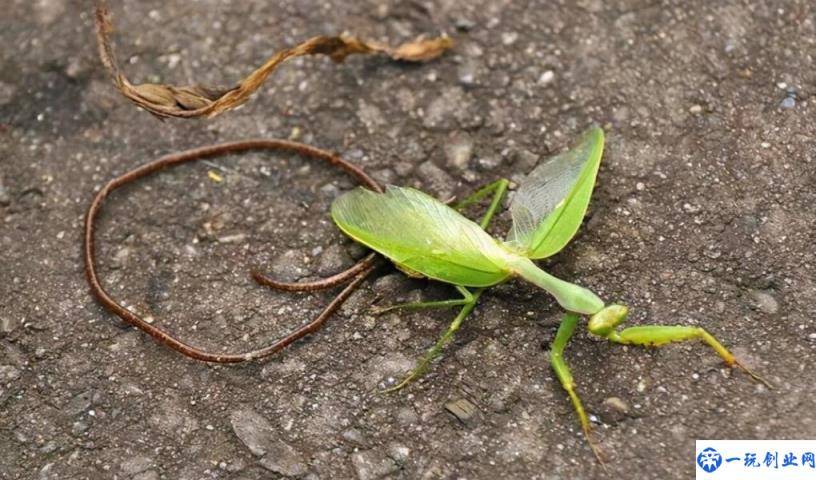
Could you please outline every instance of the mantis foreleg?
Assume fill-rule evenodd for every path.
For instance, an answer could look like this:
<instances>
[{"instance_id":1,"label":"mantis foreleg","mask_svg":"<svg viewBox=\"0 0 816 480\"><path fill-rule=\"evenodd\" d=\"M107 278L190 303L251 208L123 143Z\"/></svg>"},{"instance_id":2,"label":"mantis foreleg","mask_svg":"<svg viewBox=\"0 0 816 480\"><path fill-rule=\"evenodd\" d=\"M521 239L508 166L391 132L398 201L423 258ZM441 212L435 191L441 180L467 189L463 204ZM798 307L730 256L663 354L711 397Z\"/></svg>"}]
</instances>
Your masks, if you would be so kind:
<instances>
[{"instance_id":1,"label":"mantis foreleg","mask_svg":"<svg viewBox=\"0 0 816 480\"><path fill-rule=\"evenodd\" d=\"M747 373L753 378L769 387L773 388L769 383L741 364L729 350L725 347L712 335L704 329L700 327L659 325L648 325L629 327L617 332L616 327L625 321L629 311L625 306L617 305L611 305L592 317L588 326L590 332L616 343L631 345L658 347L669 343L696 340L706 343L720 356L729 367L738 367Z\"/></svg>"}]
</instances>

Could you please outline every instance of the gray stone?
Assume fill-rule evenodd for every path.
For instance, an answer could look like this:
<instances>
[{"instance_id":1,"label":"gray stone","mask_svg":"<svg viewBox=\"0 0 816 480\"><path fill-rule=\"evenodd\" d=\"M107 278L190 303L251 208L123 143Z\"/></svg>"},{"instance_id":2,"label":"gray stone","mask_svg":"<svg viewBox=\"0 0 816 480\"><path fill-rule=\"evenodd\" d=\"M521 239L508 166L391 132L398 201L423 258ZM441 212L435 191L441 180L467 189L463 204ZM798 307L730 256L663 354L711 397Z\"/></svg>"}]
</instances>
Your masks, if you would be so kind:
<instances>
[{"instance_id":1,"label":"gray stone","mask_svg":"<svg viewBox=\"0 0 816 480\"><path fill-rule=\"evenodd\" d=\"M135 457L130 457L122 461L120 465L120 469L125 475L132 476L148 470L153 464L153 459L145 456L133 456Z\"/></svg>"},{"instance_id":2,"label":"gray stone","mask_svg":"<svg viewBox=\"0 0 816 480\"><path fill-rule=\"evenodd\" d=\"M420 177L428 190L438 198L445 200L451 197L454 185L454 181L451 176L431 161L430 160L421 164L418 169Z\"/></svg>"},{"instance_id":3,"label":"gray stone","mask_svg":"<svg viewBox=\"0 0 816 480\"><path fill-rule=\"evenodd\" d=\"M0 383L8 383L13 381L20 377L21 373L17 367L10 365L2 365L0 368Z\"/></svg>"},{"instance_id":4,"label":"gray stone","mask_svg":"<svg viewBox=\"0 0 816 480\"><path fill-rule=\"evenodd\" d=\"M307 467L304 461L302 454L296 450L290 445L285 443L280 440L275 440L266 446L267 452L260 461L261 466L270 471L277 473L286 477L296 477L305 475L307 472Z\"/></svg>"},{"instance_id":5,"label":"gray stone","mask_svg":"<svg viewBox=\"0 0 816 480\"><path fill-rule=\"evenodd\" d=\"M55 463L48 463L41 468L38 476L39 480L47 480L58 479L59 477L58 473L53 471Z\"/></svg>"},{"instance_id":6,"label":"gray stone","mask_svg":"<svg viewBox=\"0 0 816 480\"><path fill-rule=\"evenodd\" d=\"M389 446L388 453L389 457L393 460L399 465L404 465L407 461L410 455L411 450L407 446L400 444L393 444Z\"/></svg>"},{"instance_id":7,"label":"gray stone","mask_svg":"<svg viewBox=\"0 0 816 480\"><path fill-rule=\"evenodd\" d=\"M618 397L609 397L602 402L601 416L606 422L615 423L622 421L628 414L630 410L629 406L625 401Z\"/></svg>"},{"instance_id":8,"label":"gray stone","mask_svg":"<svg viewBox=\"0 0 816 480\"><path fill-rule=\"evenodd\" d=\"M423 120L423 126L429 129L436 130L449 130L453 128L458 124L463 127L468 128L477 126L474 100L459 86L443 88L439 94L435 95L425 110Z\"/></svg>"},{"instance_id":9,"label":"gray stone","mask_svg":"<svg viewBox=\"0 0 816 480\"><path fill-rule=\"evenodd\" d=\"M472 155L474 143L470 135L466 132L460 131L455 131L447 139L444 148L447 164L452 167L463 169L467 167Z\"/></svg>"},{"instance_id":10,"label":"gray stone","mask_svg":"<svg viewBox=\"0 0 816 480\"><path fill-rule=\"evenodd\" d=\"M754 290L751 293L755 308L766 314L776 314L779 310L779 304L775 297L766 291Z\"/></svg>"},{"instance_id":11,"label":"gray stone","mask_svg":"<svg viewBox=\"0 0 816 480\"><path fill-rule=\"evenodd\" d=\"M361 121L366 127L369 133L376 133L378 129L387 123L382 113L378 107L363 100L360 100L358 104L358 109L357 114Z\"/></svg>"},{"instance_id":12,"label":"gray stone","mask_svg":"<svg viewBox=\"0 0 816 480\"><path fill-rule=\"evenodd\" d=\"M333 244L328 247L319 255L317 263L316 273L320 276L324 277L338 273L352 265L353 261L344 247L340 244Z\"/></svg>"},{"instance_id":13,"label":"gray stone","mask_svg":"<svg viewBox=\"0 0 816 480\"><path fill-rule=\"evenodd\" d=\"M307 275L308 271L302 267L304 256L302 252L295 250L288 250L282 254L277 256L273 261L271 267L271 275L277 280L289 282L295 281Z\"/></svg>"},{"instance_id":14,"label":"gray stone","mask_svg":"<svg viewBox=\"0 0 816 480\"><path fill-rule=\"evenodd\" d=\"M160 477L157 471L153 470L142 472L132 477L135 480L159 480Z\"/></svg>"},{"instance_id":15,"label":"gray stone","mask_svg":"<svg viewBox=\"0 0 816 480\"><path fill-rule=\"evenodd\" d=\"M4 82L0 81L0 106L5 105L11 102L15 97L17 89L14 85ZM2 190L2 182L0 182L0 190Z\"/></svg>"},{"instance_id":16,"label":"gray stone","mask_svg":"<svg viewBox=\"0 0 816 480\"><path fill-rule=\"evenodd\" d=\"M7 335L14 331L21 323L18 318L10 316L2 316L0 319L0 334Z\"/></svg>"},{"instance_id":17,"label":"gray stone","mask_svg":"<svg viewBox=\"0 0 816 480\"><path fill-rule=\"evenodd\" d=\"M395 461L380 450L373 449L359 452L352 455L351 460L357 474L358 480L373 480L382 478L397 471L399 467Z\"/></svg>"},{"instance_id":18,"label":"gray stone","mask_svg":"<svg viewBox=\"0 0 816 480\"><path fill-rule=\"evenodd\" d=\"M404 274L398 272L385 275L375 280L372 284L371 289L378 296L391 298L404 292L407 292L410 287L410 279Z\"/></svg>"},{"instance_id":19,"label":"gray stone","mask_svg":"<svg viewBox=\"0 0 816 480\"><path fill-rule=\"evenodd\" d=\"M273 450L277 435L272 426L265 418L253 410L248 408L232 411L230 417L230 421L234 432L246 447L255 455L260 457Z\"/></svg>"},{"instance_id":20,"label":"gray stone","mask_svg":"<svg viewBox=\"0 0 816 480\"><path fill-rule=\"evenodd\" d=\"M93 393L92 389L74 396L63 409L64 413L71 416L75 416L89 409L92 403Z\"/></svg>"},{"instance_id":21,"label":"gray stone","mask_svg":"<svg viewBox=\"0 0 816 480\"><path fill-rule=\"evenodd\" d=\"M472 29L476 26L475 22L469 19L463 17L455 18L455 26L457 30L464 31L468 31Z\"/></svg>"},{"instance_id":22,"label":"gray stone","mask_svg":"<svg viewBox=\"0 0 816 480\"><path fill-rule=\"evenodd\" d=\"M478 166L480 170L485 171L492 170L498 167L502 162L502 158L495 155L484 157L478 158Z\"/></svg>"},{"instance_id":23,"label":"gray stone","mask_svg":"<svg viewBox=\"0 0 816 480\"><path fill-rule=\"evenodd\" d=\"M419 421L419 417L414 409L410 407L403 407L398 410L396 416L401 425L409 425L417 423Z\"/></svg>"},{"instance_id":24,"label":"gray stone","mask_svg":"<svg viewBox=\"0 0 816 480\"><path fill-rule=\"evenodd\" d=\"M361 431L355 428L345 430L342 434L343 439L361 446L364 442L364 437Z\"/></svg>"},{"instance_id":25,"label":"gray stone","mask_svg":"<svg viewBox=\"0 0 816 480\"><path fill-rule=\"evenodd\" d=\"M795 97L791 96L786 96L780 103L780 108L785 109L790 109L794 108L796 104L796 100Z\"/></svg>"},{"instance_id":26,"label":"gray stone","mask_svg":"<svg viewBox=\"0 0 816 480\"><path fill-rule=\"evenodd\" d=\"M62 17L68 8L66 0L37 0L33 5L36 18L41 24L46 25L52 24Z\"/></svg>"},{"instance_id":27,"label":"gray stone","mask_svg":"<svg viewBox=\"0 0 816 480\"><path fill-rule=\"evenodd\" d=\"M189 413L187 405L174 397L158 402L157 408L154 408L154 412L148 419L148 423L154 428L166 434L180 438L189 434L199 429L198 421Z\"/></svg>"},{"instance_id":28,"label":"gray stone","mask_svg":"<svg viewBox=\"0 0 816 480\"><path fill-rule=\"evenodd\" d=\"M90 427L88 423L83 421L77 421L72 424L72 434L75 436L79 436L86 432Z\"/></svg>"},{"instance_id":29,"label":"gray stone","mask_svg":"<svg viewBox=\"0 0 816 480\"><path fill-rule=\"evenodd\" d=\"M457 76L459 83L465 86L471 86L477 83L476 78L479 67L479 63L473 59L466 59L457 69Z\"/></svg>"},{"instance_id":30,"label":"gray stone","mask_svg":"<svg viewBox=\"0 0 816 480\"><path fill-rule=\"evenodd\" d=\"M522 173L526 175L537 166L541 157L538 155L528 150L522 148L513 150L511 154L511 159L513 163L514 170Z\"/></svg>"}]
</instances>

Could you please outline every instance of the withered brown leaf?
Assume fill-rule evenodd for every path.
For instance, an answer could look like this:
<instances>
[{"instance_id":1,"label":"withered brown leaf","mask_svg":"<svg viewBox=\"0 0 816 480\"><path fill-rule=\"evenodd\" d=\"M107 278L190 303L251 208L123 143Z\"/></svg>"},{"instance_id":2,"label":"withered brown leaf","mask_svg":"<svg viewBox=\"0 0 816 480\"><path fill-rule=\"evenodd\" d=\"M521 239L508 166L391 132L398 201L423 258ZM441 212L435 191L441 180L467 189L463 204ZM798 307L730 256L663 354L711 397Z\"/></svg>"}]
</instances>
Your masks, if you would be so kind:
<instances>
[{"instance_id":1,"label":"withered brown leaf","mask_svg":"<svg viewBox=\"0 0 816 480\"><path fill-rule=\"evenodd\" d=\"M110 74L117 89L132 102L157 116L182 118L205 117L211 118L242 104L259 88L279 65L291 58L309 55L326 55L336 62L342 62L350 54L384 54L397 61L422 62L437 58L454 45L452 39L446 36L428 39L422 37L394 48L374 41L366 41L351 35L313 37L296 46L279 51L232 88L218 89L199 85L179 86L148 83L133 85L122 72L114 54L111 42L112 23L106 0L97 0L95 10L96 31L100 58Z\"/></svg>"}]
</instances>

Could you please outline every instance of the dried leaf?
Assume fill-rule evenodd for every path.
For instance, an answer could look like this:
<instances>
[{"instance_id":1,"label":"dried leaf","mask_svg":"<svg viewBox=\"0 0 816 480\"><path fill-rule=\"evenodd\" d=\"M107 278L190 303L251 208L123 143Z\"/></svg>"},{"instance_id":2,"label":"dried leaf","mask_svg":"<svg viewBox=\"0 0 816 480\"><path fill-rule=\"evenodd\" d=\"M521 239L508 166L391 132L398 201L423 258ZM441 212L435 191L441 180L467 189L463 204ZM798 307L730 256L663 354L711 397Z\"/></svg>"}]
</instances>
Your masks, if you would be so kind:
<instances>
[{"instance_id":1,"label":"dried leaf","mask_svg":"<svg viewBox=\"0 0 816 480\"><path fill-rule=\"evenodd\" d=\"M312 38L294 47L278 52L234 87L225 89L217 89L200 85L180 86L157 84L131 84L121 71L111 44L112 25L106 0L97 0L95 13L97 38L100 58L109 72L116 87L121 93L135 104L160 117L190 118L203 116L211 118L242 104L257 90L280 64L294 57L322 54L328 56L335 62L342 62L350 54L384 54L396 61L423 62L437 58L454 45L452 39L446 36L430 39L423 38L392 48L378 42L366 41L347 34L333 37L320 36Z\"/></svg>"},{"instance_id":2,"label":"dried leaf","mask_svg":"<svg viewBox=\"0 0 816 480\"><path fill-rule=\"evenodd\" d=\"M417 39L416 41L404 44L398 47L390 54L394 59L415 62L419 62L431 60L438 57L453 46L453 42L451 38L444 36L431 39Z\"/></svg>"}]
</instances>

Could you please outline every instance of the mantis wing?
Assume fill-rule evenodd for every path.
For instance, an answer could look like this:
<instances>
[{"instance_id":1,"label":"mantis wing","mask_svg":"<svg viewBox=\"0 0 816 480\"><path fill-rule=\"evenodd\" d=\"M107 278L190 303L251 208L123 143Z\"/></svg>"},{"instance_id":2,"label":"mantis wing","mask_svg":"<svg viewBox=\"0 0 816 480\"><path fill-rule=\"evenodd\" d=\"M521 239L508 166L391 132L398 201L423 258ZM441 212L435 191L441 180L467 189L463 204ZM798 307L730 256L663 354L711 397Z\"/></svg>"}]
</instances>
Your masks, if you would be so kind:
<instances>
[{"instance_id":1,"label":"mantis wing","mask_svg":"<svg viewBox=\"0 0 816 480\"><path fill-rule=\"evenodd\" d=\"M560 251L576 233L585 214L593 189L603 150L604 138L603 130L598 127L594 127L584 133L579 143L570 150L546 160L531 172L517 191L510 207L513 223L506 242L516 251L532 259L546 258Z\"/></svg>"},{"instance_id":2,"label":"mantis wing","mask_svg":"<svg viewBox=\"0 0 816 480\"><path fill-rule=\"evenodd\" d=\"M333 219L342 231L355 240L386 256L399 266L413 270L431 278L458 285L469 286L489 286L497 283L510 276L502 261L508 255L498 242L473 222L438 200L414 189L389 186L385 193L376 193L363 188L358 188L343 195L333 202L331 212Z\"/></svg>"}]
</instances>

